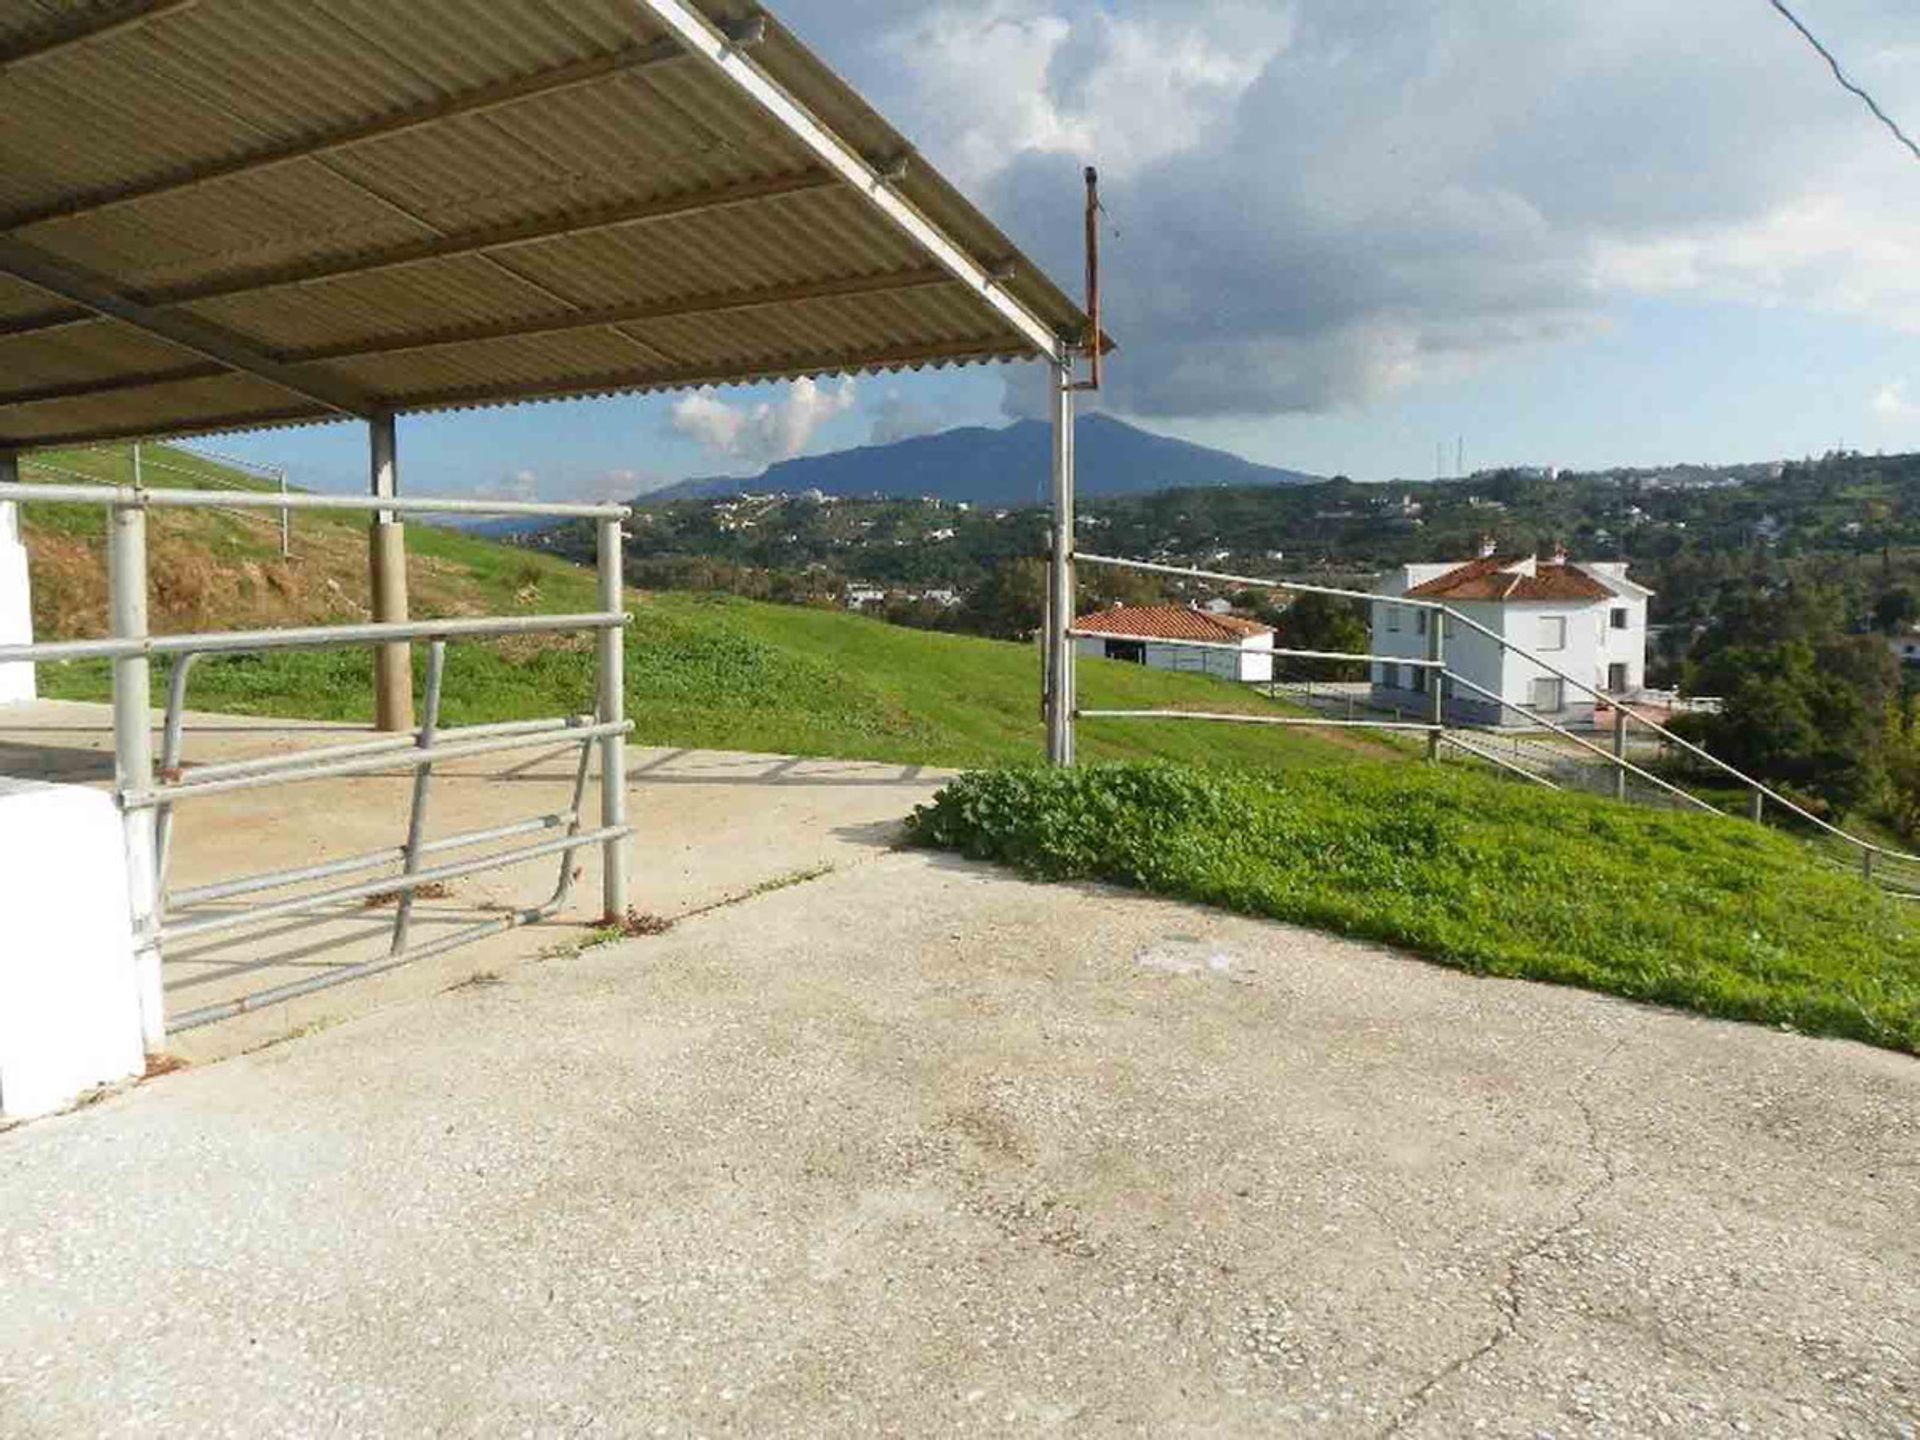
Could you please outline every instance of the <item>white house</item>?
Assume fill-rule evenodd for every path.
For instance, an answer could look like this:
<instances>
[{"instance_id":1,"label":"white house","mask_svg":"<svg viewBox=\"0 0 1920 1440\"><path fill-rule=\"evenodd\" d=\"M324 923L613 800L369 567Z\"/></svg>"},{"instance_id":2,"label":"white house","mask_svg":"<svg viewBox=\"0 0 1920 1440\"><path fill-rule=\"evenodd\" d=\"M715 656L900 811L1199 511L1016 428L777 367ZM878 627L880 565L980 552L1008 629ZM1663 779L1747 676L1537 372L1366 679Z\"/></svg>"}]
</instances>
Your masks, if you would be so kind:
<instances>
[{"instance_id":1,"label":"white house","mask_svg":"<svg viewBox=\"0 0 1920 1440\"><path fill-rule=\"evenodd\" d=\"M1549 672L1530 655L1608 695L1630 698L1644 687L1648 602L1653 592L1627 578L1625 562L1569 562L1563 553L1546 560L1492 554L1490 548L1472 562L1408 565L1381 578L1372 610L1372 654L1414 660L1428 657L1430 611L1395 602L1404 598L1443 603L1527 653L1516 653L1464 625L1451 624L1445 634L1445 661L1463 683L1448 682L1445 703L1447 717L1468 724L1525 725L1534 714L1564 725L1591 725L1596 707L1592 697ZM1426 715L1430 707L1428 670L1390 658L1374 662L1372 683L1374 705Z\"/></svg>"},{"instance_id":2,"label":"white house","mask_svg":"<svg viewBox=\"0 0 1920 1440\"><path fill-rule=\"evenodd\" d=\"M1271 627L1235 616L1211 613L1197 608L1165 605L1136 607L1121 606L1080 618L1076 623L1078 653L1085 656L1118 660L1165 670L1205 673L1233 681L1265 683L1273 679L1274 632Z\"/></svg>"}]
</instances>

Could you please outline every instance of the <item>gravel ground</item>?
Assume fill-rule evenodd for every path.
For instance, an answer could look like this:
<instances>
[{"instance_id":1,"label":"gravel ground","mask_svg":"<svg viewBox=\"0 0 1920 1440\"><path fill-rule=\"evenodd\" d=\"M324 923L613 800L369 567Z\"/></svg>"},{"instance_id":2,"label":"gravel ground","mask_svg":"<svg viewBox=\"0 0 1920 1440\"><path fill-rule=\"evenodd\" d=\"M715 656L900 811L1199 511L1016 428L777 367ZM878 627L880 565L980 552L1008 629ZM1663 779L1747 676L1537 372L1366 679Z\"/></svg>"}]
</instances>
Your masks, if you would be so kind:
<instances>
[{"instance_id":1,"label":"gravel ground","mask_svg":"<svg viewBox=\"0 0 1920 1440\"><path fill-rule=\"evenodd\" d=\"M0 1135L0 1433L10 1436L229 1434L1144 1434L1913 1436L1920 1406L1920 1066L1894 1054L1649 1010L1574 991L1470 978L1344 941L1101 889L1036 886L936 856L894 854L685 921L669 935L509 970Z\"/></svg>"}]
</instances>

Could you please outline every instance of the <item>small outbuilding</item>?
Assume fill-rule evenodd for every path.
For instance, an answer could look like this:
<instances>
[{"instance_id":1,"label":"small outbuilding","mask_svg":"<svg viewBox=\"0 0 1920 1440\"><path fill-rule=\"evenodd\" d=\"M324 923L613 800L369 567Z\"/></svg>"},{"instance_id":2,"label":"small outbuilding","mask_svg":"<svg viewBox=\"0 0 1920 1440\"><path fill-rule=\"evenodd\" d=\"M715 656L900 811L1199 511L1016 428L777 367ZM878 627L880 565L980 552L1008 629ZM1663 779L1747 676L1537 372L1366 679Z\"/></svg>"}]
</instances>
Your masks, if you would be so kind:
<instances>
[{"instance_id":1,"label":"small outbuilding","mask_svg":"<svg viewBox=\"0 0 1920 1440\"><path fill-rule=\"evenodd\" d=\"M1175 605L1155 606L1119 606L1080 618L1076 623L1076 642L1080 655L1141 664L1157 669L1211 674L1219 678L1246 683L1266 683L1272 681L1275 633L1271 627L1241 617Z\"/></svg>"}]
</instances>

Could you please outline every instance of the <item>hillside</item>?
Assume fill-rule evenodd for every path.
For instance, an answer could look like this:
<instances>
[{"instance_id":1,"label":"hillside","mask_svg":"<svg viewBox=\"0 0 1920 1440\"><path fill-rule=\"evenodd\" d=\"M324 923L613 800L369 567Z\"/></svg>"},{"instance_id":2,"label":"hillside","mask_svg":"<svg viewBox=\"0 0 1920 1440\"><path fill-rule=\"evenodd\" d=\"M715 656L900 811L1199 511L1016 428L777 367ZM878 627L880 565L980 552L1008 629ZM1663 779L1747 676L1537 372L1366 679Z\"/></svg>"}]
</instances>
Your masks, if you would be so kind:
<instances>
[{"instance_id":1,"label":"hillside","mask_svg":"<svg viewBox=\"0 0 1920 1440\"><path fill-rule=\"evenodd\" d=\"M733 748L955 766L1034 758L1041 748L1036 651L1027 646L910 631L842 612L665 593L636 595L628 648L629 706L639 743ZM367 618L364 530L352 516L296 515L291 559L280 559L276 521L254 513L156 511L151 518L152 613L157 631L333 622ZM593 576L579 566L454 531L411 525L409 579L418 616L575 611L593 608ZM446 720L454 724L582 710L591 706L591 645L574 638L456 646L450 653ZM190 700L195 708L352 721L371 718L370 660L366 652L318 652L205 660L197 671ZM102 511L74 506L29 506L24 517L33 570L37 632L48 640L102 634L106 627ZM1269 765L1400 754L1379 743L1256 730L1145 723L1088 730L1085 745L1092 758L1168 757ZM1084 696L1098 705L1270 708L1265 701L1214 681L1098 662L1084 668ZM101 699L108 693L105 666L79 663L42 667L41 692L55 697ZM108 480L128 479L125 452L86 452L46 457L63 468ZM176 450L167 461L200 472L199 483L240 483L232 473ZM195 475L168 474L168 484L195 484Z\"/></svg>"},{"instance_id":2,"label":"hillside","mask_svg":"<svg viewBox=\"0 0 1920 1440\"><path fill-rule=\"evenodd\" d=\"M1051 472L1052 428L1041 421L1022 421L1003 428L965 427L882 445L779 462L754 479L722 477L686 481L643 497L644 503L755 493L816 491L833 496L928 497L945 501L1004 506L1032 505L1046 496ZM1080 416L1075 432L1080 493L1084 496L1113 496L1210 486L1283 486L1312 483L1319 477L1254 463L1233 454L1146 431L1102 414Z\"/></svg>"}]
</instances>

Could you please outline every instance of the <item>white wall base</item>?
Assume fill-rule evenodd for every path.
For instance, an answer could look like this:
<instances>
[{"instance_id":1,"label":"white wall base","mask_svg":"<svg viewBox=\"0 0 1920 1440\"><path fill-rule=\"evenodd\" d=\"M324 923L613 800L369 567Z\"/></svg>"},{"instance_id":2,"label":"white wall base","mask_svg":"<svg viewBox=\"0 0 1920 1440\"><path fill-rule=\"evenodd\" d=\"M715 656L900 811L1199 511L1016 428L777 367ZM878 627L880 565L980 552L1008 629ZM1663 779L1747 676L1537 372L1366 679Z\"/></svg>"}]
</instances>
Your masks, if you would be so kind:
<instances>
[{"instance_id":1,"label":"white wall base","mask_svg":"<svg viewBox=\"0 0 1920 1440\"><path fill-rule=\"evenodd\" d=\"M140 1000L129 906L126 840L119 811L108 794L97 790L0 777L0 1117L20 1119L58 1111L94 1086L139 1075L145 1067Z\"/></svg>"},{"instance_id":2,"label":"white wall base","mask_svg":"<svg viewBox=\"0 0 1920 1440\"><path fill-rule=\"evenodd\" d=\"M0 501L0 644L30 644L34 640L27 551L18 529L18 505ZM36 698L35 667L27 663L0 663L0 705L30 701Z\"/></svg>"}]
</instances>

